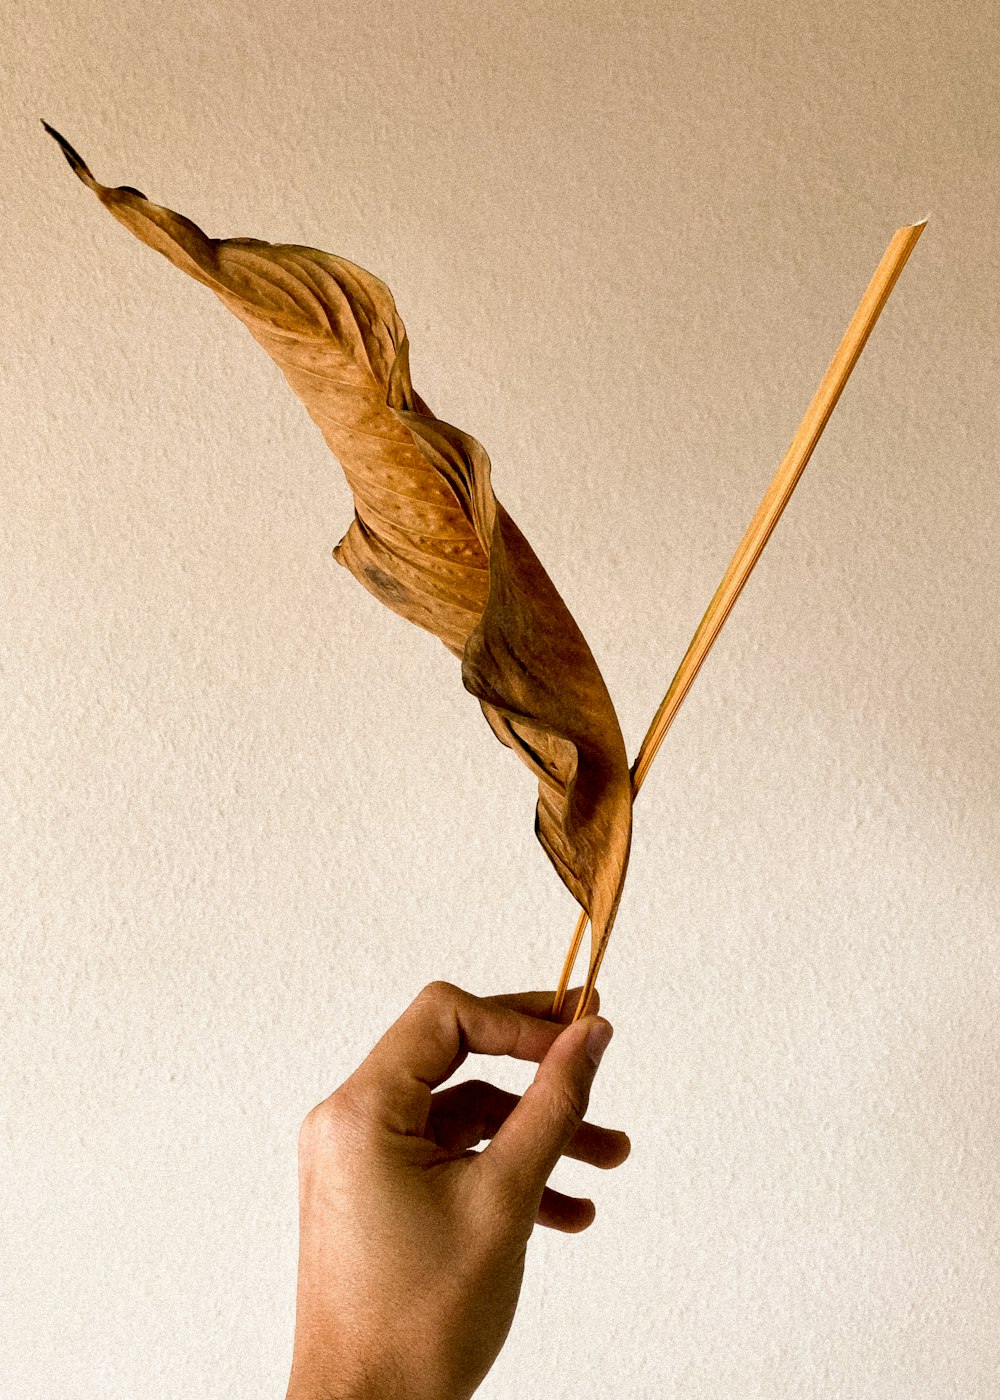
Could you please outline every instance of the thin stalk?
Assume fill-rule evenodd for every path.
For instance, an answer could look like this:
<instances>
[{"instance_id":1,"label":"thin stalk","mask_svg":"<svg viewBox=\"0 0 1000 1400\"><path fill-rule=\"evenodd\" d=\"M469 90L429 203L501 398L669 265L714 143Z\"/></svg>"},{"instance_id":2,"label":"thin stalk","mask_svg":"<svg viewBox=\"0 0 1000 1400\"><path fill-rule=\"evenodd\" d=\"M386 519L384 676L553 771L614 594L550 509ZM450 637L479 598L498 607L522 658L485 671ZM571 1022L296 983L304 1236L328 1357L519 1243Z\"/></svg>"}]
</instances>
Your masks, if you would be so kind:
<instances>
[{"instance_id":1,"label":"thin stalk","mask_svg":"<svg viewBox=\"0 0 1000 1400\"><path fill-rule=\"evenodd\" d=\"M698 627L643 740L631 769L634 800L669 728L779 520L913 248L926 225L927 219L896 230L871 280L803 418ZM581 910L550 1012L551 1019L558 1019L589 917ZM590 967L573 1020L585 1014L608 939L592 951Z\"/></svg>"}]
</instances>

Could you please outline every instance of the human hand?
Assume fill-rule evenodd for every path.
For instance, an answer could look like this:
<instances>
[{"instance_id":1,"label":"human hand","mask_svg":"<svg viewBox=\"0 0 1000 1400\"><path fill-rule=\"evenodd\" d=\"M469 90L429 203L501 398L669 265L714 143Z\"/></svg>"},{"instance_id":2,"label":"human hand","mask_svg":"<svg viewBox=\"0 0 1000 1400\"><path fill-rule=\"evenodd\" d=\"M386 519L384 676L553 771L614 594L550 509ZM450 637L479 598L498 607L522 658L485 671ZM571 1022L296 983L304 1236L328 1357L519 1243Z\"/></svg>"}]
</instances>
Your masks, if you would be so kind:
<instances>
[{"instance_id":1,"label":"human hand","mask_svg":"<svg viewBox=\"0 0 1000 1400\"><path fill-rule=\"evenodd\" d=\"M468 1400L488 1372L510 1330L521 1286L527 1244L535 1223L568 1232L584 1230L595 1218L594 1202L557 1193L545 1183L562 1153L606 1169L623 1163L631 1147L626 1134L583 1122L598 1058L587 1057L588 1035L611 1037L611 1026L592 1013L570 1026L547 1020L554 994L534 992L480 998L445 982L426 986L343 1084L305 1117L299 1140L300 1242L294 1357L286 1400ZM476 1079L438 1090L471 1052L540 1062L533 1082L520 1098ZM579 989L568 997L564 1017L573 1015Z\"/></svg>"}]
</instances>

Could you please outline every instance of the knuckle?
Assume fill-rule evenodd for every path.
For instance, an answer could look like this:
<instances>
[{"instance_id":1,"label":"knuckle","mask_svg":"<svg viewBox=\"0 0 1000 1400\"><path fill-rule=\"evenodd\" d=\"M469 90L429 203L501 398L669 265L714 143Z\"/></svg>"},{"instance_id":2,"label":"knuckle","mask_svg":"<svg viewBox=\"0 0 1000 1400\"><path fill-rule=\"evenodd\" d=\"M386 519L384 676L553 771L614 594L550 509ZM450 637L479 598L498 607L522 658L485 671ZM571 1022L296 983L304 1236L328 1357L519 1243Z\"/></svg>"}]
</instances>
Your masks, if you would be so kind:
<instances>
[{"instance_id":1,"label":"knuckle","mask_svg":"<svg viewBox=\"0 0 1000 1400\"><path fill-rule=\"evenodd\" d=\"M494 1086L479 1077L462 1081L461 1087L464 1094L470 1098L477 1099L495 1092Z\"/></svg>"},{"instance_id":2,"label":"knuckle","mask_svg":"<svg viewBox=\"0 0 1000 1400\"><path fill-rule=\"evenodd\" d=\"M434 980L424 986L418 996L418 1000L429 1002L436 1005L452 1001L460 994L459 989L449 982L442 980Z\"/></svg>"},{"instance_id":3,"label":"knuckle","mask_svg":"<svg viewBox=\"0 0 1000 1400\"><path fill-rule=\"evenodd\" d=\"M315 1106L305 1115L300 1126L298 1138L299 1154L304 1157L313 1155L325 1131L325 1104L320 1104Z\"/></svg>"},{"instance_id":4,"label":"knuckle","mask_svg":"<svg viewBox=\"0 0 1000 1400\"><path fill-rule=\"evenodd\" d=\"M588 1108L589 1096L586 1090L577 1084L563 1082L558 1087L555 1097L555 1105L560 1117L575 1130L581 1126Z\"/></svg>"},{"instance_id":5,"label":"knuckle","mask_svg":"<svg viewBox=\"0 0 1000 1400\"><path fill-rule=\"evenodd\" d=\"M315 1106L304 1116L299 1131L299 1154L310 1157L329 1149L341 1136L349 1115L349 1108L339 1090Z\"/></svg>"}]
</instances>

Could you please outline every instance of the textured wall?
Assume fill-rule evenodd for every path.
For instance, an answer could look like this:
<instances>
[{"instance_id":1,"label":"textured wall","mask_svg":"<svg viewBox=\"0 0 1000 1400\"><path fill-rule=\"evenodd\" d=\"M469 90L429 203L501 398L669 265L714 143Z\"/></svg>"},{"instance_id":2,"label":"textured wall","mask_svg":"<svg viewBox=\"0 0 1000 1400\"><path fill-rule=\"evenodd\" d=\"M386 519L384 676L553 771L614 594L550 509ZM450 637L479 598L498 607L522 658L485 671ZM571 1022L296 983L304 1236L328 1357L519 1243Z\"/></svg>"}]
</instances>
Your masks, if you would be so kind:
<instances>
[{"instance_id":1,"label":"textured wall","mask_svg":"<svg viewBox=\"0 0 1000 1400\"><path fill-rule=\"evenodd\" d=\"M37 118L62 129L106 184L132 184L215 233L310 243L356 260L388 281L411 335L414 384L438 413L476 435L492 454L497 491L534 544L594 647L632 753L893 229L928 213L932 218L791 505L642 791L629 881L600 984L616 1037L594 1091L592 1115L633 1135L632 1159L608 1177L566 1162L553 1181L596 1196L598 1222L578 1238L535 1231L520 1314L484 1398L995 1400L1000 1356L997 593L997 11L978 3L454 4L35 3L3 18L3 341L0 908L3 930L0 1115L0 1392L17 1400L282 1396L294 1317L296 1131L303 1112L340 1082L425 981L441 976L479 993L554 985L575 911L532 836L533 781L491 735L442 646L379 607L330 557L351 516L343 475L278 371L211 295L132 239L73 177ZM529 1067L469 1064L520 1090Z\"/></svg>"}]
</instances>

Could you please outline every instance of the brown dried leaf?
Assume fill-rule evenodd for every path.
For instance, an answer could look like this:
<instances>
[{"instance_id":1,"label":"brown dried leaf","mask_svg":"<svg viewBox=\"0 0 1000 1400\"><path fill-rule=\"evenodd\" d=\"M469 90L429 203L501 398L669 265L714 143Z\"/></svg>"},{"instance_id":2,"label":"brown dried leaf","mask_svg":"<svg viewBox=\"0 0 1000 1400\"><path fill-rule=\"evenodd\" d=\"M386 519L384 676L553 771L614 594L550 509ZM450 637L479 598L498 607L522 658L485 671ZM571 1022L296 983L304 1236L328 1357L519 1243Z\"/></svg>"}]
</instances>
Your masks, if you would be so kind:
<instances>
[{"instance_id":1,"label":"brown dried leaf","mask_svg":"<svg viewBox=\"0 0 1000 1400\"><path fill-rule=\"evenodd\" d=\"M531 548L492 491L489 458L477 440L435 417L410 384L407 335L387 286L352 262L312 248L240 238L213 240L187 218L150 202L133 187L105 188L60 134L44 123L76 173L122 225L216 294L278 365L344 468L355 501L355 519L333 554L382 604L436 635L462 662L462 683L479 701L492 730L538 777L535 832L564 883L590 915L595 955L609 934L625 879L631 834L631 780L622 735L610 697L586 641Z\"/></svg>"}]
</instances>

